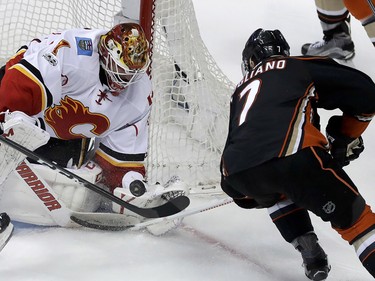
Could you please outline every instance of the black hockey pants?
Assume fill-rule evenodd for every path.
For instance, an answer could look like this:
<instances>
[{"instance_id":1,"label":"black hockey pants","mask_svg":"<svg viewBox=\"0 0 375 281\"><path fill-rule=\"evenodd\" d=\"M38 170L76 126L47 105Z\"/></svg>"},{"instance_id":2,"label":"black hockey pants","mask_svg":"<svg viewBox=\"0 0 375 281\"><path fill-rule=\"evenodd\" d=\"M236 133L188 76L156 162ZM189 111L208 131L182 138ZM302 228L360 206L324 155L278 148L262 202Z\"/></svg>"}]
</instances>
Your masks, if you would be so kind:
<instances>
[{"instance_id":1,"label":"black hockey pants","mask_svg":"<svg viewBox=\"0 0 375 281\"><path fill-rule=\"evenodd\" d=\"M237 193L254 198L258 204L264 207L270 207L278 201L281 195L284 195L298 206L311 211L324 220L331 222L333 227L343 229L349 228L359 217L365 208L365 201L359 193L357 188L342 168L337 167L331 155L321 148L315 147L304 149L288 157L274 159L258 166L250 168L242 172L231 175L225 178L233 190L231 192L226 188L225 192L232 196Z\"/></svg>"}]
</instances>

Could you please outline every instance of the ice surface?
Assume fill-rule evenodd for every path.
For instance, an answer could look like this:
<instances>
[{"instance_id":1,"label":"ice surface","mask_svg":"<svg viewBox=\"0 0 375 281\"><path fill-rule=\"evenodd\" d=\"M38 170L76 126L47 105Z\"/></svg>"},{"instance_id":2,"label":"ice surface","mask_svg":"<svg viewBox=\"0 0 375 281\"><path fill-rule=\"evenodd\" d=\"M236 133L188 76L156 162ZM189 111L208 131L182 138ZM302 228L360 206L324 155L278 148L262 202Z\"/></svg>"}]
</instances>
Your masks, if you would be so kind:
<instances>
[{"instance_id":1,"label":"ice surface","mask_svg":"<svg viewBox=\"0 0 375 281\"><path fill-rule=\"evenodd\" d=\"M38 227L15 223L14 237L0 254L0 281L61 281L65 280L98 281L106 280L151 281L298 281L305 279L299 254L281 238L268 216L266 210L243 210L232 204L186 218L183 227L162 237L156 237L146 232L107 232L84 229L66 229L51 227ZM234 0L228 1L206 0L193 0L202 36L209 50L219 65L232 81L237 82L241 77L240 64L242 48L248 37L258 27L269 29L280 29L290 43L292 54L297 55L303 43L320 40L322 36L313 1ZM362 266L355 255L354 249L345 242L328 224L313 216L312 218L322 245L329 256L332 269L328 280L345 281L368 281L373 279ZM359 159L346 168L370 205L375 206L375 167L373 163L375 154L375 129L373 123L364 135L366 149ZM375 51L360 23L353 18L352 23L352 35L356 47L355 66L375 79ZM206 199L193 198L193 204L202 204Z\"/></svg>"}]
</instances>

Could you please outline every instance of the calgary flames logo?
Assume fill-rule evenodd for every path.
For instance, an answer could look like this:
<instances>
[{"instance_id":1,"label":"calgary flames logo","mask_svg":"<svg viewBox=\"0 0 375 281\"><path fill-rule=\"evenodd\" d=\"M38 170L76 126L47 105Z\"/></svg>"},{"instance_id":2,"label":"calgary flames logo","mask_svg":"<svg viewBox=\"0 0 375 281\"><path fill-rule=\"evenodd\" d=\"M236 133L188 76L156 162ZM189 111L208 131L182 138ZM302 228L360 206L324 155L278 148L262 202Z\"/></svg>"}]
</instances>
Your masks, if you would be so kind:
<instances>
[{"instance_id":1,"label":"calgary flames logo","mask_svg":"<svg viewBox=\"0 0 375 281\"><path fill-rule=\"evenodd\" d=\"M89 111L88 107L86 107L80 102L71 98L66 96L65 98L60 101L60 105L55 105L47 109L44 114L45 120L52 128L58 138L67 140L85 137L90 137L99 136L109 128L110 123L107 117L101 114L93 113Z\"/></svg>"}]
</instances>

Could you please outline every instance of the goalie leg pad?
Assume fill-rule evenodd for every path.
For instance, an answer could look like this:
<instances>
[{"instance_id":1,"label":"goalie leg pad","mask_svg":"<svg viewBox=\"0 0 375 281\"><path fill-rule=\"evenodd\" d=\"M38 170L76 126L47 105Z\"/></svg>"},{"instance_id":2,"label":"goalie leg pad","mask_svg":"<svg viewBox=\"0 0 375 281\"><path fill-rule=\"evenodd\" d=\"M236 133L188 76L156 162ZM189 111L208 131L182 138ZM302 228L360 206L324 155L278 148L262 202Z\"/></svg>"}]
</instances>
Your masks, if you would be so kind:
<instances>
[{"instance_id":1,"label":"goalie leg pad","mask_svg":"<svg viewBox=\"0 0 375 281\"><path fill-rule=\"evenodd\" d=\"M52 226L59 225L51 215L51 212L59 212L59 208L60 204L74 211L81 212L95 212L101 205L102 197L71 179L43 165L23 163L17 167L17 170L11 173L4 183L4 196L0 200L0 206L16 221L38 225L45 225ZM94 183L100 180L102 169L95 164L90 162L79 169L71 171L83 178ZM43 186L43 183L47 184L49 189L53 190L53 194L49 193ZM28 169L28 164L33 170ZM46 211L47 206L50 211Z\"/></svg>"},{"instance_id":2,"label":"goalie leg pad","mask_svg":"<svg viewBox=\"0 0 375 281\"><path fill-rule=\"evenodd\" d=\"M70 179L63 175L42 165L35 165L31 164L36 171L38 172L54 191L69 209L79 212L96 212L101 203L102 196L92 191L78 183L74 180ZM97 183L97 181L101 179L102 169L93 162L89 162L79 169L67 169L79 176L93 183Z\"/></svg>"},{"instance_id":3,"label":"goalie leg pad","mask_svg":"<svg viewBox=\"0 0 375 281\"><path fill-rule=\"evenodd\" d=\"M164 203L172 199L182 195L189 196L189 189L187 185L176 176L173 176L165 185L163 189L159 188L157 190L160 194L160 198L163 204ZM171 221L166 221L146 227L147 231L156 236L163 235L178 227L182 224L183 218L179 218Z\"/></svg>"}]
</instances>

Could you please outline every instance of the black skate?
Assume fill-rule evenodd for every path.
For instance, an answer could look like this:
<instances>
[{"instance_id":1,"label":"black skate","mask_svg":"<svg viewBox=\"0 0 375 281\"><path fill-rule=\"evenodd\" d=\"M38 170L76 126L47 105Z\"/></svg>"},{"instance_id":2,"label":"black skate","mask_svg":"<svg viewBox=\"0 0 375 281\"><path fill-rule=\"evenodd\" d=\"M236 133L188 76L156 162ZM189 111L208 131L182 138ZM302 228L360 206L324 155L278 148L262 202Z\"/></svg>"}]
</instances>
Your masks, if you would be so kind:
<instances>
[{"instance_id":1,"label":"black skate","mask_svg":"<svg viewBox=\"0 0 375 281\"><path fill-rule=\"evenodd\" d=\"M12 235L13 231L13 226L8 215L5 213L0 213L0 251L1 251L10 239Z\"/></svg>"},{"instance_id":2,"label":"black skate","mask_svg":"<svg viewBox=\"0 0 375 281\"><path fill-rule=\"evenodd\" d=\"M350 59L354 56L355 52L354 48L354 44L351 38L350 29L350 17L349 17L338 26L332 30L324 31L324 36L322 41L318 41L314 43L307 43L302 46L301 51L302 55L317 56L328 56L335 59L346 60Z\"/></svg>"},{"instance_id":3,"label":"black skate","mask_svg":"<svg viewBox=\"0 0 375 281\"><path fill-rule=\"evenodd\" d=\"M327 280L326 279L331 268L328 262L327 256L324 251L319 244L316 234L312 232L309 232L295 239L291 244L301 253L303 260L303 266L305 270L305 274L310 280L317 281Z\"/></svg>"},{"instance_id":4,"label":"black skate","mask_svg":"<svg viewBox=\"0 0 375 281\"><path fill-rule=\"evenodd\" d=\"M331 37L326 37L325 35L324 40L313 43L308 43L303 45L301 51L303 55L316 56L328 56L332 58L343 60L347 60L352 58L355 54L354 49L354 44L351 39L349 35L342 33L340 34L336 34Z\"/></svg>"}]
</instances>

